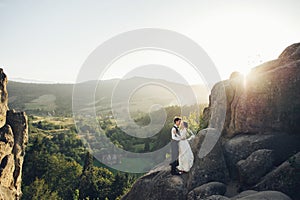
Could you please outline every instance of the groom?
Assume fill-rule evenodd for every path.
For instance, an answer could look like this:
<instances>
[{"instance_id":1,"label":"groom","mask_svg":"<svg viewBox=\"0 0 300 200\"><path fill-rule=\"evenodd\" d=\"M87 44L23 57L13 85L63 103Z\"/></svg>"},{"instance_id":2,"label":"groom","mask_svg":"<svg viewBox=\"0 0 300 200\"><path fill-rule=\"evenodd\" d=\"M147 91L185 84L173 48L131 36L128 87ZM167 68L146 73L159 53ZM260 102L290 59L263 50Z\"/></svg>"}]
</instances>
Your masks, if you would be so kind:
<instances>
[{"instance_id":1,"label":"groom","mask_svg":"<svg viewBox=\"0 0 300 200\"><path fill-rule=\"evenodd\" d=\"M171 155L172 155L171 159L172 159L170 164L171 166L171 174L174 175L180 175L180 173L177 169L176 167L180 164L178 163L179 149L179 145L180 137L179 126L181 122L181 119L178 117L177 116L174 120L174 125L171 130Z\"/></svg>"}]
</instances>

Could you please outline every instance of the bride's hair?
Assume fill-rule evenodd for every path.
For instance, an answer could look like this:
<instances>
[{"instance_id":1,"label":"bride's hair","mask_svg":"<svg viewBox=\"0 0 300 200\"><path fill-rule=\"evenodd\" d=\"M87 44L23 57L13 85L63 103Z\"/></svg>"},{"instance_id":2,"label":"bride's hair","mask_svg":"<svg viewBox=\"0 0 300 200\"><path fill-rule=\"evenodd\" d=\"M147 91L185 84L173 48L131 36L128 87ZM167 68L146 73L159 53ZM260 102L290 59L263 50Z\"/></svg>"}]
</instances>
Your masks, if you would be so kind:
<instances>
[{"instance_id":1,"label":"bride's hair","mask_svg":"<svg viewBox=\"0 0 300 200\"><path fill-rule=\"evenodd\" d=\"M188 128L188 124L185 120L183 123L183 124L185 128Z\"/></svg>"}]
</instances>

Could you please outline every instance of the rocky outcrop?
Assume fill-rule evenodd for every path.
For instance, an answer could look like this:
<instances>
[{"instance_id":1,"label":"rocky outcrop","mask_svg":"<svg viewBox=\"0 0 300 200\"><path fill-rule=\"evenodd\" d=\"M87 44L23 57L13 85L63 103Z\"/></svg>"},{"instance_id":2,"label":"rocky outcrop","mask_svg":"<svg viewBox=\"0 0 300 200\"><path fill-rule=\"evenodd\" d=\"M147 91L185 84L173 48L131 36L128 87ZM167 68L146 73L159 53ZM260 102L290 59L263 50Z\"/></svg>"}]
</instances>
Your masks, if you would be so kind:
<instances>
[{"instance_id":1,"label":"rocky outcrop","mask_svg":"<svg viewBox=\"0 0 300 200\"><path fill-rule=\"evenodd\" d=\"M277 59L263 64L253 69L248 76L245 77L238 73L233 73L229 79L216 84L211 92L209 107L204 110L204 118L209 127L215 127L222 132L222 140L223 154L225 158L231 181L237 181L240 187L239 190L253 188L257 190L277 190L287 194L296 199L300 199L300 194L296 192L300 186L296 181L295 171L299 171L299 165L289 165L290 157L295 158L294 154L300 151L300 123L300 42L287 47ZM222 111L226 110L225 115Z\"/></svg>"},{"instance_id":2,"label":"rocky outcrop","mask_svg":"<svg viewBox=\"0 0 300 200\"><path fill-rule=\"evenodd\" d=\"M200 131L192 142L192 148L195 159L194 164L190 172L181 176L171 176L169 166L165 166L151 171L136 182L131 190L123 199L243 199L300 199L299 186L299 176L300 128L300 42L285 49L278 59L263 64L253 69L249 75L245 77L238 73L233 73L229 79L218 83L213 87L209 100L209 106L203 110L204 122L209 128ZM226 185L226 190L218 193L206 185L212 182L219 182ZM207 194L202 192L208 190Z\"/></svg>"},{"instance_id":3,"label":"rocky outcrop","mask_svg":"<svg viewBox=\"0 0 300 200\"><path fill-rule=\"evenodd\" d=\"M3 69L0 68L0 127L3 127L5 125L6 121L6 113L8 109L8 94L6 89L7 81L7 77L5 73L3 73Z\"/></svg>"},{"instance_id":4,"label":"rocky outcrop","mask_svg":"<svg viewBox=\"0 0 300 200\"><path fill-rule=\"evenodd\" d=\"M0 111L0 173L0 200L19 199L21 195L21 180L23 160L24 160L25 149L28 139L28 132L27 117L25 113L21 112L16 112L13 110L9 110L7 105L8 99L6 88L7 79L1 68L0 71L0 92L1 96Z\"/></svg>"},{"instance_id":5,"label":"rocky outcrop","mask_svg":"<svg viewBox=\"0 0 300 200\"><path fill-rule=\"evenodd\" d=\"M300 64L299 43L290 46L280 55L278 59L263 64L255 68L245 77L236 73L232 75L230 79L218 83L212 90L210 97L211 101L208 110L211 111L205 113L209 122L209 127L222 126L222 131L224 136L229 137L242 133L252 133L256 134L275 133L287 133L294 134L300 131L298 123L300 120L300 89L299 85L300 73ZM214 112L221 109L226 109L225 124L217 124L213 123L216 119L224 117L222 111ZM226 105L223 105L226 98ZM222 96L224 92L226 97ZM216 116L212 115L217 112Z\"/></svg>"},{"instance_id":6,"label":"rocky outcrop","mask_svg":"<svg viewBox=\"0 0 300 200\"><path fill-rule=\"evenodd\" d=\"M285 133L294 134L299 133L300 130L298 122L300 121L300 89L299 85L300 73L300 61L299 44L294 44L286 49L280 56L279 59L263 64L253 69L247 77L238 76L222 82L227 96L227 109L225 122L223 128L223 134L227 137L232 137L235 135L242 133L258 133L262 134L271 133ZM222 91L213 90L211 94L212 96L216 96ZM218 108L210 108L210 110L214 110Z\"/></svg>"}]
</instances>

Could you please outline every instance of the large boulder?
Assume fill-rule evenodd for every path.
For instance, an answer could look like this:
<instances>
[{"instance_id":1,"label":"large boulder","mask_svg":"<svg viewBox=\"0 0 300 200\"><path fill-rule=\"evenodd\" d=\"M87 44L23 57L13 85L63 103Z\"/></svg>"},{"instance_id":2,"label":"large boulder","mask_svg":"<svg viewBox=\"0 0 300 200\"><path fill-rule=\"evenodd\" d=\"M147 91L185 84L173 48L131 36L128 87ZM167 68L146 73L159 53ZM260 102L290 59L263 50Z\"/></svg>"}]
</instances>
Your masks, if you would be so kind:
<instances>
[{"instance_id":1,"label":"large boulder","mask_svg":"<svg viewBox=\"0 0 300 200\"><path fill-rule=\"evenodd\" d=\"M137 200L145 200L168 199L181 200L186 199L187 190L185 186L184 176L179 176L171 175L169 167L165 166L165 168L157 171L152 171L137 180L138 181L134 184L129 193L128 193L121 199L128 200L134 199Z\"/></svg>"},{"instance_id":2,"label":"large boulder","mask_svg":"<svg viewBox=\"0 0 300 200\"><path fill-rule=\"evenodd\" d=\"M290 196L295 199L300 199L300 195L299 191L300 185L299 179L300 181L300 152L299 152L293 156L283 163L278 167L264 177L254 188L256 190L275 190L280 191Z\"/></svg>"},{"instance_id":3,"label":"large boulder","mask_svg":"<svg viewBox=\"0 0 300 200\"><path fill-rule=\"evenodd\" d=\"M237 163L238 171L239 173L240 183L245 186L250 186L256 183L268 172L272 169L274 162L274 154L272 150L265 149L261 149L254 152L246 159L245 160L241 160Z\"/></svg>"},{"instance_id":4,"label":"large boulder","mask_svg":"<svg viewBox=\"0 0 300 200\"><path fill-rule=\"evenodd\" d=\"M208 121L208 126L213 128L222 127L223 136L230 137L242 133L262 134L269 133L293 133L295 134L300 132L300 127L298 123L300 120L300 62L299 52L300 42L289 47L281 54L277 60L271 61L263 64L253 69L247 77L238 74L232 75L230 79L216 84L211 91L209 107L205 111L205 117ZM224 116L224 108L227 111Z\"/></svg>"},{"instance_id":5,"label":"large boulder","mask_svg":"<svg viewBox=\"0 0 300 200\"><path fill-rule=\"evenodd\" d=\"M264 191L256 193L240 198L236 199L237 200L292 200L291 198L284 194L280 192L276 191Z\"/></svg>"},{"instance_id":6,"label":"large boulder","mask_svg":"<svg viewBox=\"0 0 300 200\"><path fill-rule=\"evenodd\" d=\"M220 139L220 133L217 129L208 128L202 130L199 132L191 146L194 154L195 159L194 164L189 173L188 176L187 186L189 190L209 182L215 181L225 183L227 182L229 178L228 171L222 149Z\"/></svg>"},{"instance_id":7,"label":"large boulder","mask_svg":"<svg viewBox=\"0 0 300 200\"><path fill-rule=\"evenodd\" d=\"M188 200L196 200L201 199L214 195L224 195L226 191L226 185L222 183L218 182L209 182L211 183L204 184L200 186L195 188L191 191L188 194Z\"/></svg>"},{"instance_id":8,"label":"large boulder","mask_svg":"<svg viewBox=\"0 0 300 200\"><path fill-rule=\"evenodd\" d=\"M16 112L13 110L9 110L7 105L8 99L6 88L7 81L6 76L0 68L0 99L1 97L0 106L0 200L16 199L20 199L21 195L21 181L22 169L25 152L25 148L27 144L28 140L28 128L27 117L24 112Z\"/></svg>"},{"instance_id":9,"label":"large boulder","mask_svg":"<svg viewBox=\"0 0 300 200\"><path fill-rule=\"evenodd\" d=\"M280 134L274 133L276 134L241 134L227 140L223 144L224 154L230 174L231 178L238 179L238 171L237 164L240 160L244 160L254 152L260 149L268 149L273 150L274 162L275 166L280 164L291 156L296 152L300 151L300 145L299 147L300 139L300 135L286 134Z\"/></svg>"}]
</instances>

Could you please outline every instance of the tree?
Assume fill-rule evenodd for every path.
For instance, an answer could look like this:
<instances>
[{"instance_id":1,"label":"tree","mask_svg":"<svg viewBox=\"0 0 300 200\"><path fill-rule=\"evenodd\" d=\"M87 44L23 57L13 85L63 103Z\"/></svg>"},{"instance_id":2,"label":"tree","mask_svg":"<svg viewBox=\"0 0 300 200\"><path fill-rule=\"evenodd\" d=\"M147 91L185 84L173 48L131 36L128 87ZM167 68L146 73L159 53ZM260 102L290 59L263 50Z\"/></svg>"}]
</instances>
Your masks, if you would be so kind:
<instances>
[{"instance_id":1,"label":"tree","mask_svg":"<svg viewBox=\"0 0 300 200\"><path fill-rule=\"evenodd\" d=\"M68 161L63 155L58 154L54 154L49 157L47 161L48 162L48 166L47 173L42 177L45 177L50 189L53 191L57 191L60 197L64 199L72 199L74 194L74 192L78 187L79 183L79 179L82 169L82 167L76 161L72 160Z\"/></svg>"},{"instance_id":2,"label":"tree","mask_svg":"<svg viewBox=\"0 0 300 200\"><path fill-rule=\"evenodd\" d=\"M23 190L23 194L22 199L25 200L57 200L61 199L56 191L53 191L49 190L49 188L44 179L40 179L36 178L35 181L28 186L26 186Z\"/></svg>"},{"instance_id":3,"label":"tree","mask_svg":"<svg viewBox=\"0 0 300 200\"><path fill-rule=\"evenodd\" d=\"M86 155L84 163L84 165L82 173L80 177L79 190L80 191L79 195L80 199L84 199L87 197L92 197L97 194L97 190L94 179L93 174L93 158L92 154L89 153L91 152L87 152Z\"/></svg>"},{"instance_id":4,"label":"tree","mask_svg":"<svg viewBox=\"0 0 300 200\"><path fill-rule=\"evenodd\" d=\"M80 192L79 196L81 200L86 198L93 199L104 199L110 195L111 191L111 186L114 179L112 172L105 168L93 166L93 156L88 152L86 156L84 167L80 178L79 190Z\"/></svg>"},{"instance_id":5,"label":"tree","mask_svg":"<svg viewBox=\"0 0 300 200\"><path fill-rule=\"evenodd\" d=\"M130 189L131 183L131 179L128 174L123 174L118 172L115 176L115 178L112 184L111 188L113 188L113 190L110 195L110 199L120 199L126 192L129 187Z\"/></svg>"},{"instance_id":6,"label":"tree","mask_svg":"<svg viewBox=\"0 0 300 200\"><path fill-rule=\"evenodd\" d=\"M82 174L84 174L84 173L92 170L93 166L93 155L88 151L87 151L84 163L83 171Z\"/></svg>"}]
</instances>

